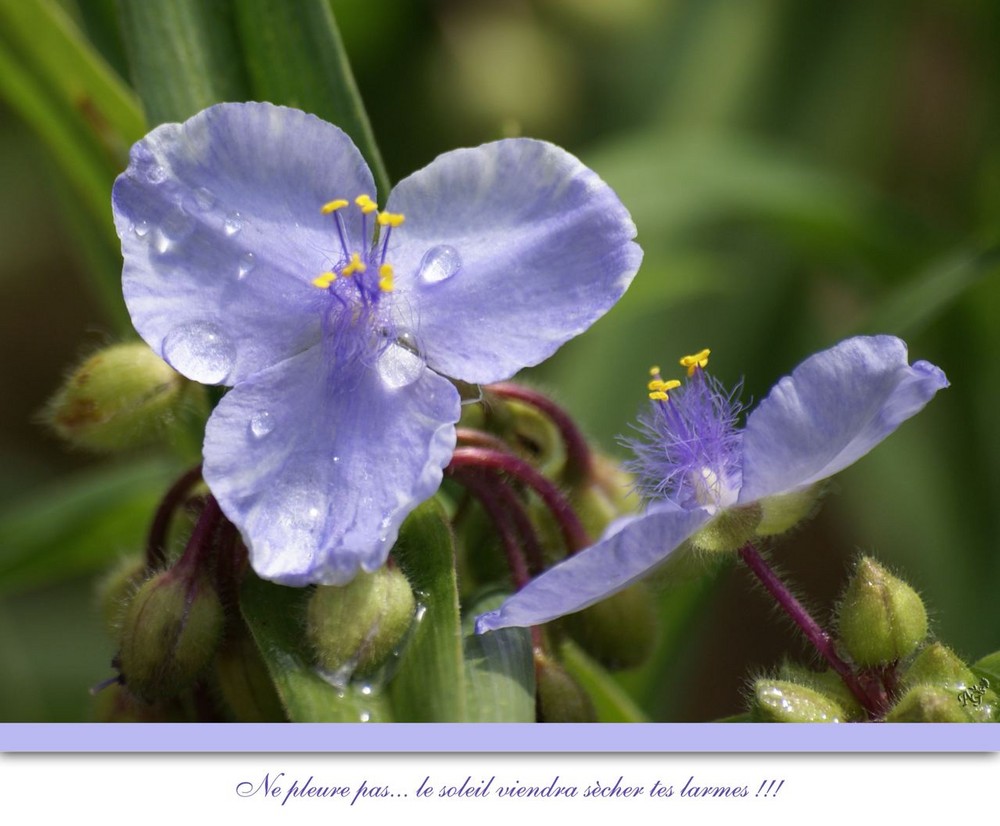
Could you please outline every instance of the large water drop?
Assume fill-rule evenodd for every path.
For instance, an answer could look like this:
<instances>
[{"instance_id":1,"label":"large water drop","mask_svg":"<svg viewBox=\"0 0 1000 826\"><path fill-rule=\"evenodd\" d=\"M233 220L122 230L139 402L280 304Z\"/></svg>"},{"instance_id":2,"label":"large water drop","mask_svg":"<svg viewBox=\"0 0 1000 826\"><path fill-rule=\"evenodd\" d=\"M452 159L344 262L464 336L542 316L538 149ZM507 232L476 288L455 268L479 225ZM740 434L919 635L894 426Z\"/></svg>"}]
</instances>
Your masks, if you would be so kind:
<instances>
[{"instance_id":1,"label":"large water drop","mask_svg":"<svg viewBox=\"0 0 1000 826\"><path fill-rule=\"evenodd\" d=\"M455 248L448 245L437 245L427 250L423 257L418 270L418 278L427 284L437 284L452 277L462 268L462 260L460 254Z\"/></svg>"},{"instance_id":2,"label":"large water drop","mask_svg":"<svg viewBox=\"0 0 1000 826\"><path fill-rule=\"evenodd\" d=\"M260 411L251 417L249 425L251 434L258 439L264 438L273 431L275 424L274 417L267 411Z\"/></svg>"},{"instance_id":3,"label":"large water drop","mask_svg":"<svg viewBox=\"0 0 1000 826\"><path fill-rule=\"evenodd\" d=\"M235 358L235 348L228 335L215 325L208 322L196 322L175 328L166 337L163 344L163 353L165 358L175 369L195 381L207 384L218 384L223 383L234 366Z\"/></svg>"},{"instance_id":4,"label":"large water drop","mask_svg":"<svg viewBox=\"0 0 1000 826\"><path fill-rule=\"evenodd\" d=\"M377 372L386 386L391 389L399 389L412 384L419 379L424 368L424 363L420 356L396 344L390 344L381 354L378 359L376 365Z\"/></svg>"},{"instance_id":5,"label":"large water drop","mask_svg":"<svg viewBox=\"0 0 1000 826\"><path fill-rule=\"evenodd\" d=\"M254 254L251 252L245 252L240 258L237 273L238 278L242 280L244 278L253 270L256 265Z\"/></svg>"},{"instance_id":6,"label":"large water drop","mask_svg":"<svg viewBox=\"0 0 1000 826\"><path fill-rule=\"evenodd\" d=\"M233 212L226 216L224 224L224 231L227 236L232 236L239 232L243 227L243 218L239 212Z\"/></svg>"}]
</instances>

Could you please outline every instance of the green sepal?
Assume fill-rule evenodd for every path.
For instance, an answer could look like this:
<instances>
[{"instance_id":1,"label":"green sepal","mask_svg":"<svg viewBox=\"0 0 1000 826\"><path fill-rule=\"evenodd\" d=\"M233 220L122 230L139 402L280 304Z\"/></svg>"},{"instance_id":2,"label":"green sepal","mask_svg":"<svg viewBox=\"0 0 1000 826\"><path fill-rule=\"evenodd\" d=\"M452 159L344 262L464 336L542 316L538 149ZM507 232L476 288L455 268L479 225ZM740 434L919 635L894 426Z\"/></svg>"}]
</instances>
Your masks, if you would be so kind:
<instances>
[{"instance_id":1,"label":"green sepal","mask_svg":"<svg viewBox=\"0 0 1000 826\"><path fill-rule=\"evenodd\" d=\"M848 718L847 712L831 697L813 688L792 681L769 678L761 678L754 683L751 707L751 713L755 719L762 722L805 723L820 723L845 722Z\"/></svg>"},{"instance_id":2,"label":"green sepal","mask_svg":"<svg viewBox=\"0 0 1000 826\"><path fill-rule=\"evenodd\" d=\"M728 508L724 509L690 537L690 543L698 551L709 554L736 552L754 537L758 525L761 519L761 508L759 504Z\"/></svg>"},{"instance_id":3,"label":"green sepal","mask_svg":"<svg viewBox=\"0 0 1000 826\"><path fill-rule=\"evenodd\" d=\"M304 638L305 604L310 589L286 587L267 582L248 572L241 589L240 604L242 614L266 665L288 717L293 722L386 722L392 719L390 705L383 696L368 685L361 686L350 683L342 687L336 687L322 677L312 661L312 654Z\"/></svg>"},{"instance_id":4,"label":"green sepal","mask_svg":"<svg viewBox=\"0 0 1000 826\"><path fill-rule=\"evenodd\" d=\"M811 516L816 510L822 491L822 485L813 485L801 490L760 499L761 517L755 531L756 535L762 537L777 535L787 532Z\"/></svg>"}]
</instances>

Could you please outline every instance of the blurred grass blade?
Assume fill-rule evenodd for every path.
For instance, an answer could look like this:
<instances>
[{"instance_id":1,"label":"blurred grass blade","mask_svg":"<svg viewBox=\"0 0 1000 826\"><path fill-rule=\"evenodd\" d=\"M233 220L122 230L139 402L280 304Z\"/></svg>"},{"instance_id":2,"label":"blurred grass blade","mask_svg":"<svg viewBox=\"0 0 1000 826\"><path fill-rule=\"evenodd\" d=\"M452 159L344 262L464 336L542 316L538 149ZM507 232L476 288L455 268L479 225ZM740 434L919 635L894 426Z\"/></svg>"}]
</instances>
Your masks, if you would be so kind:
<instances>
[{"instance_id":1,"label":"blurred grass blade","mask_svg":"<svg viewBox=\"0 0 1000 826\"><path fill-rule=\"evenodd\" d=\"M57 4L48 0L0 0L0 23L7 37L24 56L34 75L45 80L67 104L83 116L103 143L123 157L128 146L145 133L145 123L138 101L130 90L107 65L65 13Z\"/></svg>"},{"instance_id":2,"label":"blurred grass blade","mask_svg":"<svg viewBox=\"0 0 1000 826\"><path fill-rule=\"evenodd\" d=\"M248 100L249 92L230 3L199 0L119 0L120 20L133 83L142 101L150 126L184 120L210 105L224 101Z\"/></svg>"},{"instance_id":3,"label":"blurred grass blade","mask_svg":"<svg viewBox=\"0 0 1000 826\"><path fill-rule=\"evenodd\" d=\"M469 714L469 720L473 722L536 722L534 662L530 630L526 628L507 628L477 636L472 629L475 617L484 612L497 608L503 600L501 595L473 605L464 623L465 636L463 644L465 661Z\"/></svg>"},{"instance_id":4,"label":"blurred grass blade","mask_svg":"<svg viewBox=\"0 0 1000 826\"><path fill-rule=\"evenodd\" d=\"M349 135L361 151L372 171L382 200L388 195L391 185L378 149L328 0L298 0L292 4L285 0L242 0L235 5L245 62L255 98L303 109L339 126Z\"/></svg>"},{"instance_id":5,"label":"blurred grass blade","mask_svg":"<svg viewBox=\"0 0 1000 826\"><path fill-rule=\"evenodd\" d=\"M43 489L9 505L0 514L0 592L7 592L56 581L92 571L111 562L121 554L142 549L155 506L177 471L173 464L162 459L91 471Z\"/></svg>"},{"instance_id":6,"label":"blurred grass blade","mask_svg":"<svg viewBox=\"0 0 1000 826\"><path fill-rule=\"evenodd\" d=\"M895 334L910 337L920 333L972 287L981 281L1000 272L1000 247L995 246L981 252L962 251L938 262L900 287L874 308L863 326L866 331Z\"/></svg>"},{"instance_id":7,"label":"blurred grass blade","mask_svg":"<svg viewBox=\"0 0 1000 826\"><path fill-rule=\"evenodd\" d=\"M388 703L381 697L372 694L366 695L351 684L340 690L322 678L311 664L303 636L305 602L311 592L309 589L284 587L264 581L249 572L241 590L241 610L270 673L291 722L385 722L391 720Z\"/></svg>"},{"instance_id":8,"label":"blurred grass blade","mask_svg":"<svg viewBox=\"0 0 1000 826\"><path fill-rule=\"evenodd\" d=\"M389 685L397 718L409 722L443 721L456 722L468 719L462 653L462 639L452 533L443 510L436 500L432 499L415 510L404 523L393 555L417 595L423 613L404 650L401 664Z\"/></svg>"},{"instance_id":9,"label":"blurred grass blade","mask_svg":"<svg viewBox=\"0 0 1000 826\"><path fill-rule=\"evenodd\" d=\"M634 701L605 669L590 658L576 645L567 639L562 645L560 651L562 664L586 691L594 706L598 722L651 722Z\"/></svg>"}]
</instances>

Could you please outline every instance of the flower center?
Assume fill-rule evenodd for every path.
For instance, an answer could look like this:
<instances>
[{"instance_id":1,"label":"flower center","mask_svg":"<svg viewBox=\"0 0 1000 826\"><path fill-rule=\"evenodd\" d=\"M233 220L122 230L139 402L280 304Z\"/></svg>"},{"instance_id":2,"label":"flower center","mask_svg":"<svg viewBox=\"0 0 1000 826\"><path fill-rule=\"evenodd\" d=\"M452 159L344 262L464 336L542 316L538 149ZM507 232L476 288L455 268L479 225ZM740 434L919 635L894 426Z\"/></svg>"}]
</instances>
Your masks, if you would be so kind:
<instances>
[{"instance_id":1,"label":"flower center","mask_svg":"<svg viewBox=\"0 0 1000 826\"><path fill-rule=\"evenodd\" d=\"M651 378L647 386L652 408L639 418L640 438L627 441L636 456L630 467L637 474L639 489L650 499L668 499L685 508L705 507L712 511L735 504L741 481L741 433L735 424L742 409L733 392L726 391L719 382L705 371L710 351L706 349L682 358L679 363L689 372L687 382L663 379L657 366L650 370Z\"/></svg>"},{"instance_id":2,"label":"flower center","mask_svg":"<svg viewBox=\"0 0 1000 826\"><path fill-rule=\"evenodd\" d=\"M341 285L349 278L365 303L376 303L380 294L392 292L394 288L394 269L386 259L392 229L400 226L405 220L403 215L378 210L377 205L369 195L361 194L354 199L354 206L362 213L362 249L356 249L350 244L342 212L346 208L351 208L351 203L344 199L331 200L320 209L323 214L333 215L342 253L340 258L333 268L322 273L312 280L313 286L332 291L342 289ZM375 214L374 225L370 228L368 223L369 215ZM375 231L376 224L380 232Z\"/></svg>"}]
</instances>

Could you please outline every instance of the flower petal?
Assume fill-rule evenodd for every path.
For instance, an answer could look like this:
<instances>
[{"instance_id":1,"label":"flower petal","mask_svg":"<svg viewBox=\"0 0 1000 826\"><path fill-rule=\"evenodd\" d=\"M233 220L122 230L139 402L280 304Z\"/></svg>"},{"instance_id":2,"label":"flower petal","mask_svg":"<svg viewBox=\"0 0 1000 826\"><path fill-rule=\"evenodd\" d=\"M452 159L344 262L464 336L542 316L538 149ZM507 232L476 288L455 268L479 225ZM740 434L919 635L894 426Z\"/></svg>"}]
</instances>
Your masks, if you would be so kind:
<instances>
[{"instance_id":1,"label":"flower petal","mask_svg":"<svg viewBox=\"0 0 1000 826\"><path fill-rule=\"evenodd\" d=\"M350 581L360 568L370 571L384 563L403 520L415 506L435 493L452 454L460 405L457 389L410 353L392 343L371 366L356 365L349 373L330 367L319 345L239 384L224 397L208 421L204 450L204 477L227 517L239 527L249 548L252 566L261 577L290 585L338 584Z\"/></svg>"},{"instance_id":2,"label":"flower petal","mask_svg":"<svg viewBox=\"0 0 1000 826\"><path fill-rule=\"evenodd\" d=\"M477 634L512 626L533 626L581 610L627 587L647 574L667 559L675 549L710 518L704 509L684 510L666 501L650 507L645 515L616 521L614 529L595 545L572 556L540 575L504 602L498 610L481 615L476 622Z\"/></svg>"},{"instance_id":3,"label":"flower petal","mask_svg":"<svg viewBox=\"0 0 1000 826\"><path fill-rule=\"evenodd\" d=\"M160 125L132 148L129 166L113 186L113 210L124 258L123 291L132 320L140 335L182 374L206 384L232 384L316 343L320 338L319 314L309 311L317 291L310 282L342 254L333 218L319 211L332 198L375 193L373 179L358 150L343 131L301 111L260 103L214 105L181 124ZM360 240L360 212L346 209L350 237Z\"/></svg>"},{"instance_id":4,"label":"flower petal","mask_svg":"<svg viewBox=\"0 0 1000 826\"><path fill-rule=\"evenodd\" d=\"M632 240L637 232L629 214L610 187L572 155L546 142L524 139L511 139L446 153L398 184L389 197L388 210L406 214L406 223L392 238L389 255L396 268L400 327L413 333L433 369L461 380L485 383L510 377L521 368L544 360L566 341L584 331L619 299L636 273L643 253Z\"/></svg>"},{"instance_id":5,"label":"flower petal","mask_svg":"<svg viewBox=\"0 0 1000 826\"><path fill-rule=\"evenodd\" d=\"M807 359L787 377L781 379L749 417L744 435L743 485L739 497L743 504L776 494L798 490L833 475L862 457L907 419L920 411L939 389L949 386L943 371L924 360L909 366L905 342L892 336L854 337Z\"/></svg>"}]
</instances>

